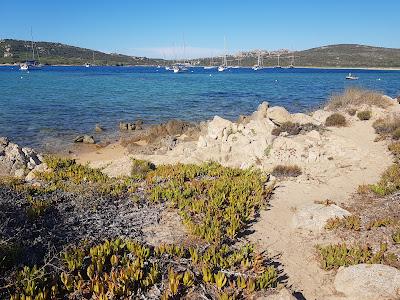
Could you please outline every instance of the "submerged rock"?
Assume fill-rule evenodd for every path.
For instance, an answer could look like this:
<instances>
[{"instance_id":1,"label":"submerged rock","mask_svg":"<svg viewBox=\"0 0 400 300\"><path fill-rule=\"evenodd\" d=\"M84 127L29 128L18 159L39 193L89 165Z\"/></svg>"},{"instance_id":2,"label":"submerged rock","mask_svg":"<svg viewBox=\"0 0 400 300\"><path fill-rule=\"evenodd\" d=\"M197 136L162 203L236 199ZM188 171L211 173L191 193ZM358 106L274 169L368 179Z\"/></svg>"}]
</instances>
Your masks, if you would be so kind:
<instances>
[{"instance_id":1,"label":"submerged rock","mask_svg":"<svg viewBox=\"0 0 400 300\"><path fill-rule=\"evenodd\" d=\"M23 177L27 174L37 166L41 164L43 160L42 156L30 148L25 147L23 148L16 144L9 141L9 139L5 137L0 137L0 176L10 176Z\"/></svg>"},{"instance_id":2,"label":"submerged rock","mask_svg":"<svg viewBox=\"0 0 400 300\"><path fill-rule=\"evenodd\" d=\"M103 132L104 130L104 129L100 124L96 124L95 129L96 132Z\"/></svg>"},{"instance_id":3,"label":"submerged rock","mask_svg":"<svg viewBox=\"0 0 400 300\"><path fill-rule=\"evenodd\" d=\"M340 268L335 277L334 284L335 288L338 292L342 293L347 297L356 300L393 299L400 299L400 270L386 265L378 264L361 264L342 268Z\"/></svg>"},{"instance_id":4,"label":"submerged rock","mask_svg":"<svg viewBox=\"0 0 400 300\"><path fill-rule=\"evenodd\" d=\"M330 205L320 204L312 204L304 207L298 210L293 217L293 224L295 228L306 229L312 231L319 231L323 229L329 219L337 217L342 217L351 215L351 213L345 210L334 204Z\"/></svg>"}]
</instances>

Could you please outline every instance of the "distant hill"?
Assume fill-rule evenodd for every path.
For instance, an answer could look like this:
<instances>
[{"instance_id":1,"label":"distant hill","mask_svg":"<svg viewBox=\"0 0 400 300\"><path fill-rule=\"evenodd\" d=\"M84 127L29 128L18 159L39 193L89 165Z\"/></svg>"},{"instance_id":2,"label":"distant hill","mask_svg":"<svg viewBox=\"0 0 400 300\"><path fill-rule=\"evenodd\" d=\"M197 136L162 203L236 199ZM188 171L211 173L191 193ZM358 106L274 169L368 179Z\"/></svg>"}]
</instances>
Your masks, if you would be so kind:
<instances>
[{"instance_id":1,"label":"distant hill","mask_svg":"<svg viewBox=\"0 0 400 300\"><path fill-rule=\"evenodd\" d=\"M86 63L93 63L93 55L94 57L94 64L99 65L140 65L159 64L164 61L160 59L151 59L144 57L138 57L119 54L108 54L98 51L58 43L48 42L35 42L35 53L39 53L40 62L43 64L55 64L78 65L82 65ZM32 49L30 41L8 39L0 40L0 64L11 63L18 63L32 58Z\"/></svg>"},{"instance_id":2,"label":"distant hill","mask_svg":"<svg viewBox=\"0 0 400 300\"><path fill-rule=\"evenodd\" d=\"M370 68L400 68L400 49L386 48L352 44L338 44L309 49L301 51L297 51L290 53L286 50L276 51L270 56L264 53L264 66L276 66L278 63L278 54L280 54L280 66L290 66L294 54L294 65L308 67L339 67ZM241 65L250 66L257 64L257 51L250 51L241 56ZM232 64L237 64L238 56L229 56L228 61ZM200 60L202 64L209 64L209 58Z\"/></svg>"},{"instance_id":3,"label":"distant hill","mask_svg":"<svg viewBox=\"0 0 400 300\"><path fill-rule=\"evenodd\" d=\"M340 44L326 46L290 53L286 50L280 51L276 51L270 56L264 54L264 66L276 66L278 63L277 54L280 54L280 65L284 67L290 65L294 54L294 65L308 67L329 67L400 68L400 49L386 48L352 44ZM109 54L98 51L58 43L48 42L35 42L35 51L39 53L40 62L44 64L53 64L82 65L86 63L93 63L93 54L95 65L155 65L168 63L161 59L154 59L117 54ZM31 42L21 40L5 39L0 41L0 64L9 63L19 63L31 58L32 53ZM254 66L257 62L257 51L251 51L241 58L241 66ZM237 65L237 56L228 56L229 65ZM208 65L210 61L209 57L196 60L202 65ZM214 58L214 65L220 64L218 58Z\"/></svg>"}]
</instances>

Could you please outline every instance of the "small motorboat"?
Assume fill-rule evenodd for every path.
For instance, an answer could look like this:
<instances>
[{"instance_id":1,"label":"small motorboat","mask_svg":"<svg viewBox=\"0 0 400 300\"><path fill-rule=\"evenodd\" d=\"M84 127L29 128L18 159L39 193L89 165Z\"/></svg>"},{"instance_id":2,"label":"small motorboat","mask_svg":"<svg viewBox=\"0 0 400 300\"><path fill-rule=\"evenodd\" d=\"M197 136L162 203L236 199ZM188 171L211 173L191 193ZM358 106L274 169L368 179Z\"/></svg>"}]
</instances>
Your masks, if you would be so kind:
<instances>
[{"instance_id":1,"label":"small motorboat","mask_svg":"<svg viewBox=\"0 0 400 300\"><path fill-rule=\"evenodd\" d=\"M353 76L350 72L346 78L346 80L357 80L360 78L355 76Z\"/></svg>"}]
</instances>

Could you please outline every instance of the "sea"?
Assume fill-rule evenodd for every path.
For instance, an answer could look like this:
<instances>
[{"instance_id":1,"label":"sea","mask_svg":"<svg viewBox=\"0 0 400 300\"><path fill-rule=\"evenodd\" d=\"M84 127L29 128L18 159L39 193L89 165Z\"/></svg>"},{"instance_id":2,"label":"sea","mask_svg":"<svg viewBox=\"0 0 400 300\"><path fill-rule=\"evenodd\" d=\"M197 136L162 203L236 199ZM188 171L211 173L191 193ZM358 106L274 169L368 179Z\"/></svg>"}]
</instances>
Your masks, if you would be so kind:
<instances>
[{"instance_id":1,"label":"sea","mask_svg":"<svg viewBox=\"0 0 400 300\"><path fill-rule=\"evenodd\" d=\"M283 106L291 112L306 112L322 106L332 94L341 92L348 87L359 87L379 91L392 97L400 96L400 71L384 70L320 69L297 68L289 69L267 68L255 71L250 68L231 68L219 73L216 69L206 69L199 67L190 68L184 73L174 73L162 67L116 67L92 66L88 68L77 66L45 66L41 69L27 72L19 70L18 66L0 66L0 136L5 136L22 145L36 148L40 150L63 148L71 144L74 137L80 134L92 134L97 139L104 139L108 135L114 138L118 136L118 125L120 121L133 121L140 118L148 125L164 122L171 119L178 119L195 122L211 119L215 115L232 120L255 111L261 102L268 101L271 106L276 105ZM107 130L100 136L96 136L94 129L97 123ZM345 79L349 72L360 79L351 81Z\"/></svg>"}]
</instances>

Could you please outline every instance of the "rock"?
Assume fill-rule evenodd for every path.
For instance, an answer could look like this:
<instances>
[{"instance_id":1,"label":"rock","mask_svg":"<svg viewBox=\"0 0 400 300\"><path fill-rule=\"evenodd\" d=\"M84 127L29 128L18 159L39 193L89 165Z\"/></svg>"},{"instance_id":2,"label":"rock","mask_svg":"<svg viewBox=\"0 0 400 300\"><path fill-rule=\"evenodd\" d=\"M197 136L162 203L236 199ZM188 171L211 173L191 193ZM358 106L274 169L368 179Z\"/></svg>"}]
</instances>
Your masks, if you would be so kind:
<instances>
[{"instance_id":1,"label":"rock","mask_svg":"<svg viewBox=\"0 0 400 300\"><path fill-rule=\"evenodd\" d=\"M284 108L282 107L276 106L268 109L267 114L269 119L276 124L280 125L283 123L291 121L291 116L289 112Z\"/></svg>"},{"instance_id":2,"label":"rock","mask_svg":"<svg viewBox=\"0 0 400 300\"><path fill-rule=\"evenodd\" d=\"M143 121L142 120L138 120L133 123L125 122L120 122L119 125L119 129L123 131L128 131L126 130L132 131L137 130L141 130L142 128Z\"/></svg>"},{"instance_id":3,"label":"rock","mask_svg":"<svg viewBox=\"0 0 400 300\"><path fill-rule=\"evenodd\" d=\"M269 107L269 103L265 101L258 106L257 111L256 111L251 115L250 119L253 120L259 120L263 119L267 117Z\"/></svg>"},{"instance_id":4,"label":"rock","mask_svg":"<svg viewBox=\"0 0 400 300\"><path fill-rule=\"evenodd\" d=\"M95 144L95 140L94 140L93 136L85 135L80 135L82 136L78 136L74 139L74 143L80 143L91 144Z\"/></svg>"},{"instance_id":5,"label":"rock","mask_svg":"<svg viewBox=\"0 0 400 300\"><path fill-rule=\"evenodd\" d=\"M318 231L323 230L325 226L327 221L331 218L348 216L351 215L348 211L343 209L336 205L312 204L304 207L298 210L293 217L293 224L295 228L306 229L312 231Z\"/></svg>"},{"instance_id":6,"label":"rock","mask_svg":"<svg viewBox=\"0 0 400 300\"><path fill-rule=\"evenodd\" d=\"M95 132L102 132L105 130L99 125L101 124L96 124L95 128Z\"/></svg>"},{"instance_id":7,"label":"rock","mask_svg":"<svg viewBox=\"0 0 400 300\"><path fill-rule=\"evenodd\" d=\"M339 292L344 294L347 297L356 300L394 299L400 299L400 270L386 265L376 264L361 264L347 267L341 267L338 271L335 277L334 282L335 289Z\"/></svg>"},{"instance_id":8,"label":"rock","mask_svg":"<svg viewBox=\"0 0 400 300\"><path fill-rule=\"evenodd\" d=\"M165 128L168 134L171 135L178 135L182 134L187 130L190 125L190 123L184 121L178 120L170 120L165 124Z\"/></svg>"},{"instance_id":9,"label":"rock","mask_svg":"<svg viewBox=\"0 0 400 300\"><path fill-rule=\"evenodd\" d=\"M14 176L22 178L34 168L42 163L43 158L32 149L30 148L22 148L18 145L9 141L9 139L4 137L0 137L0 176Z\"/></svg>"},{"instance_id":10,"label":"rock","mask_svg":"<svg viewBox=\"0 0 400 300\"><path fill-rule=\"evenodd\" d=\"M282 288L278 293L267 296L263 296L256 299L258 300L297 300L287 288Z\"/></svg>"},{"instance_id":11,"label":"rock","mask_svg":"<svg viewBox=\"0 0 400 300\"><path fill-rule=\"evenodd\" d=\"M41 163L41 164L36 166L35 168L31 170L25 178L26 181L31 181L36 179L36 177L35 173L38 172L45 172L49 171L49 169L46 163Z\"/></svg>"},{"instance_id":12,"label":"rock","mask_svg":"<svg viewBox=\"0 0 400 300\"><path fill-rule=\"evenodd\" d=\"M212 121L209 122L208 127L207 137L213 140L222 139L223 133L224 133L224 129L228 128L232 128L233 124L231 121L222 118L218 116L215 116Z\"/></svg>"},{"instance_id":13,"label":"rock","mask_svg":"<svg viewBox=\"0 0 400 300\"><path fill-rule=\"evenodd\" d=\"M400 94L396 99L399 104L400 102Z\"/></svg>"},{"instance_id":14,"label":"rock","mask_svg":"<svg viewBox=\"0 0 400 300\"><path fill-rule=\"evenodd\" d=\"M296 113L291 115L291 120L293 123L297 123L302 125L307 124L311 124L320 125L321 123L312 117L308 115L301 113Z\"/></svg>"}]
</instances>

